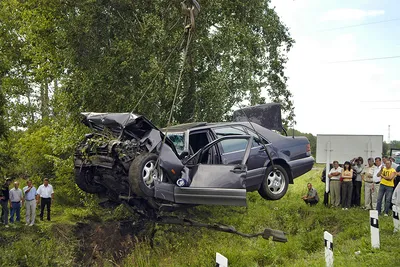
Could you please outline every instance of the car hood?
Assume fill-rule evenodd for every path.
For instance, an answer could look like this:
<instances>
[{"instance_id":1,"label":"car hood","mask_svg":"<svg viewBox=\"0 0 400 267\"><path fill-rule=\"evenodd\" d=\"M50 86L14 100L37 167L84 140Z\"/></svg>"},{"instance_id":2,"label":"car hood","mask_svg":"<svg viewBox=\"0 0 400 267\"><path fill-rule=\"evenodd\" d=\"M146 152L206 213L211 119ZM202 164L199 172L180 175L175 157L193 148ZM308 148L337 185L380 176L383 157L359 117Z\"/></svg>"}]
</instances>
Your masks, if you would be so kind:
<instances>
[{"instance_id":1,"label":"car hood","mask_svg":"<svg viewBox=\"0 0 400 267\"><path fill-rule=\"evenodd\" d=\"M133 113L106 113L86 112L81 113L84 117L82 121L85 125L91 128L99 128L103 129L105 126L111 129L115 129L116 130L124 128L132 124L135 124L137 118L144 117ZM150 123L155 129L156 127Z\"/></svg>"},{"instance_id":2,"label":"car hood","mask_svg":"<svg viewBox=\"0 0 400 267\"><path fill-rule=\"evenodd\" d=\"M151 132L154 130L159 133L162 140L164 137L164 135L151 121L144 117L144 116L132 113L106 113L86 112L81 113L83 117L82 122L88 127L99 131L103 131L107 129L111 131L116 135L120 136L124 130L128 132L130 136L131 136L139 140L143 138L151 136ZM175 154L178 154L174 145L172 141L167 137L165 143L172 148Z\"/></svg>"},{"instance_id":3,"label":"car hood","mask_svg":"<svg viewBox=\"0 0 400 267\"><path fill-rule=\"evenodd\" d=\"M281 114L281 105L278 103L269 103L265 104L247 107L237 110L233 112L233 121L240 122L254 122L263 127L271 130L282 131L283 129Z\"/></svg>"}]
</instances>

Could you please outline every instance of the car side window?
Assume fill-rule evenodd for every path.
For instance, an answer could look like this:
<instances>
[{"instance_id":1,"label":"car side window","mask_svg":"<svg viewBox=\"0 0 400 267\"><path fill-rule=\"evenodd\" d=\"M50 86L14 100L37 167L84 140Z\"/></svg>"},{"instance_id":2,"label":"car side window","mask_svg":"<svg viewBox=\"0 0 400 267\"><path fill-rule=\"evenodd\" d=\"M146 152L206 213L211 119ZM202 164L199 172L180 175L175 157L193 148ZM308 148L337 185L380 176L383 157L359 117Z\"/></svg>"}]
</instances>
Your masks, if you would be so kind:
<instances>
[{"instance_id":1,"label":"car side window","mask_svg":"<svg viewBox=\"0 0 400 267\"><path fill-rule=\"evenodd\" d=\"M220 142L221 148L222 146L223 153L228 153L235 152L243 150L245 150L248 142L246 139L227 139L229 140L224 140ZM214 131L217 136L217 138L220 138L224 136L241 135L247 135L247 134L241 126L228 126L226 127L222 127L214 128Z\"/></svg>"},{"instance_id":2,"label":"car side window","mask_svg":"<svg viewBox=\"0 0 400 267\"><path fill-rule=\"evenodd\" d=\"M252 147L256 147L263 146L263 144L269 144L267 143L269 142L264 139L261 141L259 137L259 135L258 135L251 129L246 128L247 131L249 135L253 136L253 142Z\"/></svg>"}]
</instances>

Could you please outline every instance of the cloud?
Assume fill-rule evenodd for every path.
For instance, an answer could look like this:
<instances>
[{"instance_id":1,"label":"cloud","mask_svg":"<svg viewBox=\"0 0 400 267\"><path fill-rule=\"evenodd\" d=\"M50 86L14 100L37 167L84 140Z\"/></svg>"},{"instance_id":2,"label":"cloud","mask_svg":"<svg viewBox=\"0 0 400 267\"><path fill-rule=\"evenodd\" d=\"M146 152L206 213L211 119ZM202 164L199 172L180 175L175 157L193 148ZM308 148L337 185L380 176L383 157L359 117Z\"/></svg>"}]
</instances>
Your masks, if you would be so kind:
<instances>
[{"instance_id":1,"label":"cloud","mask_svg":"<svg viewBox=\"0 0 400 267\"><path fill-rule=\"evenodd\" d=\"M320 16L321 21L339 21L358 20L362 20L368 17L374 17L382 15L384 15L385 11L383 10L371 10L351 9L336 9L325 12L321 17Z\"/></svg>"}]
</instances>

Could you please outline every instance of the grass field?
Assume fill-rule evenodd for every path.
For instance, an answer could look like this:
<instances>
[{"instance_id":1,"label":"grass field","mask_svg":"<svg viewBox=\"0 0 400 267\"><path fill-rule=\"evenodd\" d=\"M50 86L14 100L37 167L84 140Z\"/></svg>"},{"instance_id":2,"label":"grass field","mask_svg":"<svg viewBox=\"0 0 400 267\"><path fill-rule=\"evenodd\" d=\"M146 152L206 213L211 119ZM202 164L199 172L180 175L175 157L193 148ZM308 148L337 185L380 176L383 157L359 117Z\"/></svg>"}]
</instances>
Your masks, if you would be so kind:
<instances>
[{"instance_id":1,"label":"grass field","mask_svg":"<svg viewBox=\"0 0 400 267\"><path fill-rule=\"evenodd\" d=\"M399 250L400 246L400 233L393 233L393 221L391 217L380 217L381 249L371 249L369 215L368 211L356 208L345 210L324 207L321 203L314 207L309 207L299 198L306 193L306 184L310 181L323 197L324 185L320 180L321 169L317 167L305 175L297 179L283 199L273 202L264 200L256 193L248 193L248 207L210 207L202 206L177 214L203 222L233 225L238 230L246 233L261 232L265 227L286 231L288 238L288 243L278 243L260 238L245 238L235 235L201 228L161 225L156 226L156 232L153 239L153 249L149 235L143 234L136 237L120 237L114 229L118 228L117 219L126 219L126 214L122 208L112 211L91 207L61 209L55 205L55 216L52 222L42 222L32 228L20 226L0 231L0 254L2 266L80 266L84 265L105 266L215 266L215 253L219 252L228 258L230 266L325 266L323 232L327 230L334 235L334 266L400 266ZM81 222L87 222L84 227Z\"/></svg>"}]
</instances>

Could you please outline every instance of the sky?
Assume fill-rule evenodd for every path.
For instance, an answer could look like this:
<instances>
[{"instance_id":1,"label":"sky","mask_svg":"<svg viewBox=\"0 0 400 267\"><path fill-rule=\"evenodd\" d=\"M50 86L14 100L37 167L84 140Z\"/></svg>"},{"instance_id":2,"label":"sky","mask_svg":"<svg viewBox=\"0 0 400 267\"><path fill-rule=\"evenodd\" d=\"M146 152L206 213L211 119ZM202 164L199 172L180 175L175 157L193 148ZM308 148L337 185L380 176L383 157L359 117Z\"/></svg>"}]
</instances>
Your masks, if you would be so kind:
<instances>
[{"instance_id":1,"label":"sky","mask_svg":"<svg viewBox=\"0 0 400 267\"><path fill-rule=\"evenodd\" d=\"M390 131L390 140L400 140L400 13L400 0L351 0L272 0L270 5L274 6L283 23L289 28L289 32L295 43L288 55L289 60L286 66L286 74L288 78L288 88L292 92L295 109L296 121L295 129L300 131L315 134L344 134L383 135L386 142ZM395 56L399 57L375 60L362 60Z\"/></svg>"}]
</instances>

